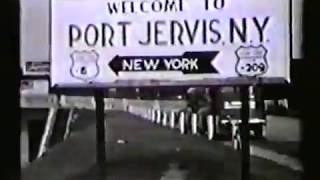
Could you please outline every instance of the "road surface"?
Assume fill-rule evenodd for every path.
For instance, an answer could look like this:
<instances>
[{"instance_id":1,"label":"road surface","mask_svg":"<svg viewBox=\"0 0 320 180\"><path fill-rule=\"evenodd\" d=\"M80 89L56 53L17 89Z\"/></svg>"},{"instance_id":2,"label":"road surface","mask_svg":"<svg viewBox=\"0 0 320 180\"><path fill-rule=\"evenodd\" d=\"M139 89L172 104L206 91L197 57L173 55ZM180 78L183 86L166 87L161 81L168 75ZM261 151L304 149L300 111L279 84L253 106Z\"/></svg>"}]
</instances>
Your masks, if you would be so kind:
<instances>
[{"instance_id":1,"label":"road surface","mask_svg":"<svg viewBox=\"0 0 320 180\"><path fill-rule=\"evenodd\" d=\"M181 135L176 131L161 127L139 117L120 111L109 111L106 113L107 127L107 140L106 144L107 148L107 162L100 172L95 163L95 129L94 112L86 111L86 118L79 117L78 123L83 123L85 126L78 125L78 127L70 138L64 142L57 145L53 148L43 157L22 170L22 180L93 180L97 179L102 180L190 180L240 180L240 153L232 150L232 148L225 146L218 142L208 140L202 137L189 135ZM267 160L255 157L251 157L251 170L252 180L275 180L280 178L283 180L299 180L301 174L288 168Z\"/></svg>"}]
</instances>

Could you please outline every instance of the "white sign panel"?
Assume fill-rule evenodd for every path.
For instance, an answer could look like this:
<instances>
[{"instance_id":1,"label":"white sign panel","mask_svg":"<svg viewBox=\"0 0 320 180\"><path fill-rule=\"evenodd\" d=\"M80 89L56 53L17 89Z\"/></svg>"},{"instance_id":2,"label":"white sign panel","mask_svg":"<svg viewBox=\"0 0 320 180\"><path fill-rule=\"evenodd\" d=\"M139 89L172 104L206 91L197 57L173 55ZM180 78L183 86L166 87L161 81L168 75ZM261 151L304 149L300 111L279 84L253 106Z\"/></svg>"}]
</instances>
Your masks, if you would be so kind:
<instances>
[{"instance_id":1,"label":"white sign panel","mask_svg":"<svg viewBox=\"0 0 320 180\"><path fill-rule=\"evenodd\" d=\"M51 75L52 85L81 85L85 86L90 83L109 83L118 80L143 80L147 79L170 80L190 80L206 78L217 78L221 79L245 76L277 77L289 80L290 44L290 16L288 0L122 0L52 0L52 9L51 36L52 44Z\"/></svg>"},{"instance_id":2,"label":"white sign panel","mask_svg":"<svg viewBox=\"0 0 320 180\"><path fill-rule=\"evenodd\" d=\"M302 59L303 57L303 44L302 46L303 38L303 30L302 32L303 26L303 20L302 22L303 16L303 10L302 12L303 6L303 0L292 0L292 43L293 47L292 58L295 59Z\"/></svg>"},{"instance_id":3,"label":"white sign panel","mask_svg":"<svg viewBox=\"0 0 320 180\"><path fill-rule=\"evenodd\" d=\"M50 0L20 0L21 8L20 34L21 38L20 51L21 66L24 75L45 75L49 74L48 67L49 69L49 40L50 38L49 33L49 29L50 25L49 20ZM47 66L46 69L42 68L43 66Z\"/></svg>"}]
</instances>

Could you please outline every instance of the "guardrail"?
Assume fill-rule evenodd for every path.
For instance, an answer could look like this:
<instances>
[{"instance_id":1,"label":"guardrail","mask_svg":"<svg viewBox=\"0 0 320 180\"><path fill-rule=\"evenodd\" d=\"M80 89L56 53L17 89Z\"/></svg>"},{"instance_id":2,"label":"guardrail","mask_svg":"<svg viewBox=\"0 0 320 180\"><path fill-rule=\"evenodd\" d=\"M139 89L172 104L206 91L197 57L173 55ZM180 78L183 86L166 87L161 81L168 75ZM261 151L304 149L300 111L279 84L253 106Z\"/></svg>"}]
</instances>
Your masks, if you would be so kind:
<instances>
[{"instance_id":1,"label":"guardrail","mask_svg":"<svg viewBox=\"0 0 320 180\"><path fill-rule=\"evenodd\" d=\"M164 110L149 108L140 107L128 105L129 106L128 111L128 112L141 117L151 122L159 125L163 127L168 127L168 128L177 130L182 134L186 134L186 130L188 130L186 124L186 116L185 112L179 112L179 109L165 110ZM213 121L213 115L210 115L206 117L206 118L208 130L207 137L211 141L214 137L214 127L215 125ZM199 127L197 126L199 125L198 121L199 117L198 114L193 113L191 116L191 127L190 132L194 135L198 134Z\"/></svg>"},{"instance_id":2,"label":"guardrail","mask_svg":"<svg viewBox=\"0 0 320 180\"><path fill-rule=\"evenodd\" d=\"M194 135L199 135L199 120L200 116L195 113L191 114L190 126L186 126L186 116L185 112L180 112L179 109L166 110L150 108L147 108L139 106L128 105L128 112L132 114L136 115L146 120L163 127L167 127L173 130L178 130L182 134L186 134L187 131ZM228 120L224 120L220 122L223 124L230 123L231 127L231 139L233 146L234 150L240 150L241 148L240 128L241 120L235 119ZM214 122L214 115L209 115L205 117L207 128L206 138L209 140L215 139L216 133L215 131L217 128L216 122ZM254 118L249 120L249 123L252 124L265 123L265 120ZM263 133L265 136L265 125L263 128Z\"/></svg>"}]
</instances>

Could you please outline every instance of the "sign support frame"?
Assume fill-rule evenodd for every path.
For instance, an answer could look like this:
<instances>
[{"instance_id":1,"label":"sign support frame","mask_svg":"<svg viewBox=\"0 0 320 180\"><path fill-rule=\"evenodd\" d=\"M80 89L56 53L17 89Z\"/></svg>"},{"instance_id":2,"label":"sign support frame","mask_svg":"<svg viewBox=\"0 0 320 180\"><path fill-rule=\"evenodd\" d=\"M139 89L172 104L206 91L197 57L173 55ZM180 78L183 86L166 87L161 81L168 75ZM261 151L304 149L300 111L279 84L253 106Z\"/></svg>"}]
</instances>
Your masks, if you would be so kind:
<instances>
[{"instance_id":1,"label":"sign support frame","mask_svg":"<svg viewBox=\"0 0 320 180\"><path fill-rule=\"evenodd\" d=\"M181 84L173 82L169 83L165 81L163 82L159 81L158 83L154 82L144 81L137 81L132 83L128 83L127 81L117 84L109 85L104 84L101 86L94 85L90 88L91 87L78 87L74 86L64 87L52 87L54 92L59 92L62 94L82 94L82 96L90 96L93 91L96 107L96 144L97 150L96 160L99 167L103 168L106 162L106 135L105 131L106 125L104 107L105 106L104 101L105 92L107 89L115 87L115 88L142 87L158 88L165 87L217 87L215 88L230 86L236 87L240 88L240 98L242 105L240 111L241 120L240 127L241 149L241 180L250 180L250 144L249 121L250 114L249 97L249 87L254 86L266 84L274 84L283 85L288 83L285 79L279 78L265 78L239 77L241 78L231 79L231 81L225 81L221 82L217 81L197 81L185 83L181 83Z\"/></svg>"},{"instance_id":2,"label":"sign support frame","mask_svg":"<svg viewBox=\"0 0 320 180\"><path fill-rule=\"evenodd\" d=\"M96 107L95 111L96 115L96 161L99 167L103 167L106 162L106 133L105 128L106 130L106 125L104 109L105 104L104 103L104 94L103 90L99 89L95 90L94 91L94 96Z\"/></svg>"},{"instance_id":3,"label":"sign support frame","mask_svg":"<svg viewBox=\"0 0 320 180\"><path fill-rule=\"evenodd\" d=\"M249 87L251 86L246 85L240 87L241 111L240 113L241 119L240 129L241 145L241 180L250 180L250 141L249 126L248 122L249 122L250 111L249 100Z\"/></svg>"}]
</instances>

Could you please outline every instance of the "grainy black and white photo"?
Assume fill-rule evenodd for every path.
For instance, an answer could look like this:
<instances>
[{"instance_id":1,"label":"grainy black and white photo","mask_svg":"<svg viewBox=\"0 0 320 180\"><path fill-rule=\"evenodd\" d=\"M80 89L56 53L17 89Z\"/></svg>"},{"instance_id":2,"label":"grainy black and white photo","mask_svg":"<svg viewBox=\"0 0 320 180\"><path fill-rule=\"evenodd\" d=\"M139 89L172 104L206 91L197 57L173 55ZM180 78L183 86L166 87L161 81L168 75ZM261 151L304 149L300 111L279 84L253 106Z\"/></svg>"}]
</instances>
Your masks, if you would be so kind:
<instances>
[{"instance_id":1,"label":"grainy black and white photo","mask_svg":"<svg viewBox=\"0 0 320 180\"><path fill-rule=\"evenodd\" d=\"M19 33L19 67L21 72L19 106L21 110L20 129L20 154L21 180L280 180L301 180L305 171L302 147L304 130L299 90L306 56L303 25L304 0L20 0Z\"/></svg>"}]
</instances>

